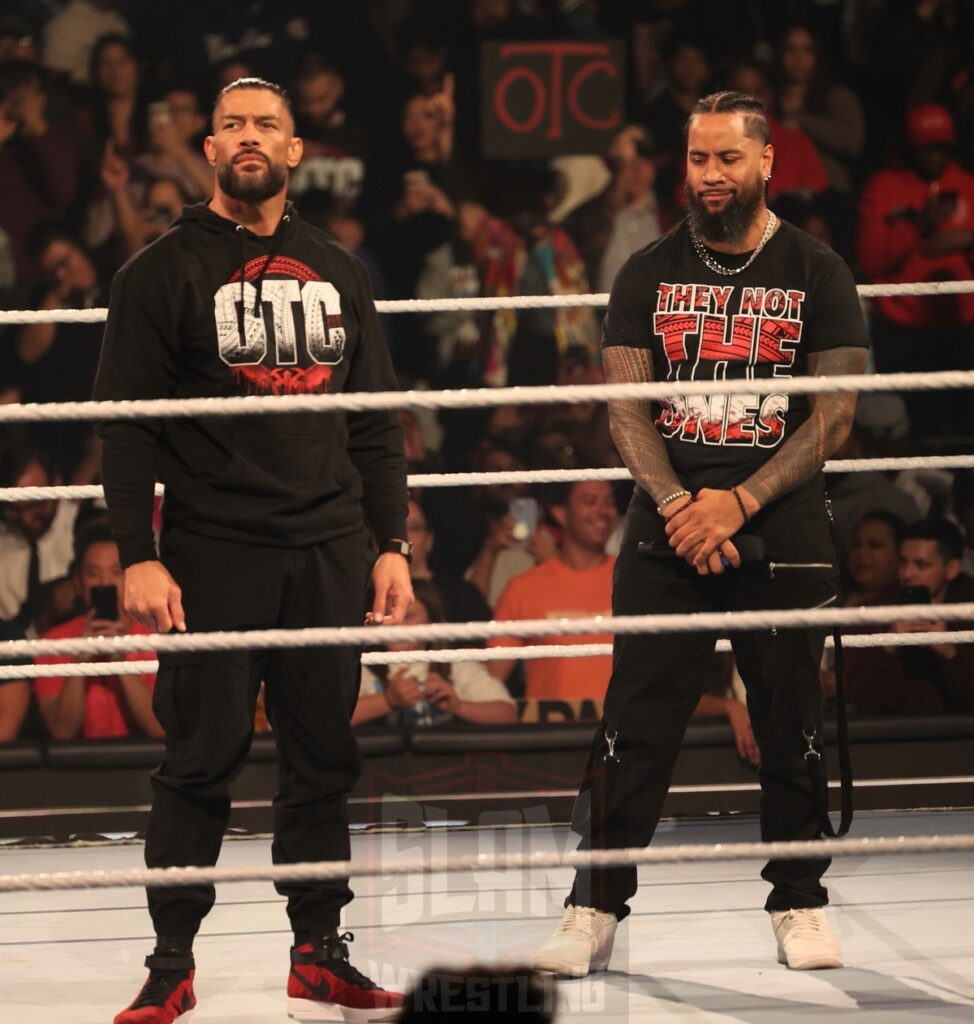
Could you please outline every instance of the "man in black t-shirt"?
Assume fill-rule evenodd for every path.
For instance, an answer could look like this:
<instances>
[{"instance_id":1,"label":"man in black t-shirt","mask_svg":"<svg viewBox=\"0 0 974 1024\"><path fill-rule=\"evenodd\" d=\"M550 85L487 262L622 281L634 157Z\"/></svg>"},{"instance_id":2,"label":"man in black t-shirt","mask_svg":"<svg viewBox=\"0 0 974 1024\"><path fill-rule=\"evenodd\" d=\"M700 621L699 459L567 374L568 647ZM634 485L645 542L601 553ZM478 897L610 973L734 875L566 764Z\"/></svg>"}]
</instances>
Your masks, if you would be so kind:
<instances>
[{"instance_id":1,"label":"man in black t-shirt","mask_svg":"<svg viewBox=\"0 0 974 1024\"><path fill-rule=\"evenodd\" d=\"M687 191L689 218L665 236L632 256L617 276L604 325L603 362L608 382L671 381L672 392L663 402L610 402L612 436L636 482L614 580L614 615L825 606L835 600L838 575L825 504L821 464L846 438L854 417L854 394L786 395L776 389L776 379L862 372L868 344L852 276L839 256L768 211L764 200L773 160L764 108L755 98L738 93L719 93L699 101L688 122ZM653 836L688 719L704 688L717 634L699 633L673 639L659 634L616 637L613 671L573 823L584 848L644 847ZM766 842L820 838L820 807L804 755L820 749L822 698L818 678L824 630L770 630L731 634L761 757L761 833ZM637 892L635 867L578 871L560 928L535 956L536 967L578 977L608 966L617 923L628 914L627 900ZM829 899L821 881L829 859L769 861L761 875L773 885L768 900L780 961L798 969L842 966L823 908ZM735 540L745 534L762 539L769 560L779 563L818 563L817 567L775 573L742 563ZM694 395L694 381L753 380L753 391L732 395ZM637 548L648 541L664 557L640 560Z\"/></svg>"}]
</instances>

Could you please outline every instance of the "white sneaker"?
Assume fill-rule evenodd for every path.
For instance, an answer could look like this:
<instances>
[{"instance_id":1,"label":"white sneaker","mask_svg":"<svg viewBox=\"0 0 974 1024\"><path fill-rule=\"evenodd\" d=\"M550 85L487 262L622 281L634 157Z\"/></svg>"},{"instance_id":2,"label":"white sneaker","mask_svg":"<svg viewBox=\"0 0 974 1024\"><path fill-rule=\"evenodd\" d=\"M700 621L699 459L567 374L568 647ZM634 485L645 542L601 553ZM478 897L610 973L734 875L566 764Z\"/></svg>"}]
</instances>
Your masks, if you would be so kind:
<instances>
[{"instance_id":1,"label":"white sneaker","mask_svg":"<svg viewBox=\"0 0 974 1024\"><path fill-rule=\"evenodd\" d=\"M533 964L536 969L577 978L584 977L591 972L606 970L611 956L618 921L614 914L601 912L591 907L577 907L569 905L565 909L561 924L552 936L543 944L535 955Z\"/></svg>"},{"instance_id":2,"label":"white sneaker","mask_svg":"<svg viewBox=\"0 0 974 1024\"><path fill-rule=\"evenodd\" d=\"M830 930L824 907L795 909L772 913L772 923L777 942L777 958L779 963L786 964L789 968L799 970L838 968L843 966L841 951Z\"/></svg>"}]
</instances>

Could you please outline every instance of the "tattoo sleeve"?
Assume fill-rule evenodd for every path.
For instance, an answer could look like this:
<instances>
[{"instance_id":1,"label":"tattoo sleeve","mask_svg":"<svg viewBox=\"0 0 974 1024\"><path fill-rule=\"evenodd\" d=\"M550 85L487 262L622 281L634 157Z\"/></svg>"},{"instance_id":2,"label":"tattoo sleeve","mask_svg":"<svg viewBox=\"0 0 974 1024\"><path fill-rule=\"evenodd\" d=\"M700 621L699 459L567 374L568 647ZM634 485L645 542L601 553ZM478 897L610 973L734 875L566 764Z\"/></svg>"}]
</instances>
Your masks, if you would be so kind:
<instances>
[{"instance_id":1,"label":"tattoo sleeve","mask_svg":"<svg viewBox=\"0 0 974 1024\"><path fill-rule=\"evenodd\" d=\"M846 440L852 427L857 399L856 393L827 392L809 395L810 416L783 444L780 450L743 483L743 487L763 506L811 477ZM842 347L808 355L808 376L828 376L861 373L865 366L867 350L857 347Z\"/></svg>"},{"instance_id":2,"label":"tattoo sleeve","mask_svg":"<svg viewBox=\"0 0 974 1024\"><path fill-rule=\"evenodd\" d=\"M650 401L637 400L633 401L614 401L608 403L612 438L624 462L637 483L659 504L666 497L683 488L669 461L663 440L654 424ZM622 345L611 345L602 350L603 367L607 383L641 383L653 380L652 355L649 350Z\"/></svg>"}]
</instances>

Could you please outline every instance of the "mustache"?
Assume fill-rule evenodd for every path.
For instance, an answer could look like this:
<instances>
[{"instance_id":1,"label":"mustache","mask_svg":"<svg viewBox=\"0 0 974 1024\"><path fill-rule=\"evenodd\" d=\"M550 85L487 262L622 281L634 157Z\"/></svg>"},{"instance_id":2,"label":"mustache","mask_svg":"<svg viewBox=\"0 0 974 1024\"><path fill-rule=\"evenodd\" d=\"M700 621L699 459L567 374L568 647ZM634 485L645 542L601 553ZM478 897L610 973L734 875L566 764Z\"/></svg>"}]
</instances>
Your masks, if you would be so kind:
<instances>
[{"instance_id":1,"label":"mustache","mask_svg":"<svg viewBox=\"0 0 974 1024\"><path fill-rule=\"evenodd\" d=\"M251 160L256 159L268 163L268 158L263 154L256 151L249 151L236 155L232 162L235 163L245 160Z\"/></svg>"}]
</instances>

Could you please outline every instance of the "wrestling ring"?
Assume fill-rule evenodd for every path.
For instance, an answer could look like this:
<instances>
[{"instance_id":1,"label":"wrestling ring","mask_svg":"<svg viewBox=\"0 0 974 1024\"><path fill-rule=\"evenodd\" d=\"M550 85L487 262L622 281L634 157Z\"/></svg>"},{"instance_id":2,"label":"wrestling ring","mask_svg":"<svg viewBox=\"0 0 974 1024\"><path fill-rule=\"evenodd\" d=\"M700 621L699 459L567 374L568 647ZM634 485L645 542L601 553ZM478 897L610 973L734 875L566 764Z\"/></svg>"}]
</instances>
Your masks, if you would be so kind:
<instances>
[{"instance_id":1,"label":"wrestling ring","mask_svg":"<svg viewBox=\"0 0 974 1024\"><path fill-rule=\"evenodd\" d=\"M246 1024L284 1018L281 990L290 936L280 899L267 884L270 879L327 877L351 873L355 895L342 926L356 933L355 963L380 984L403 991L432 963L523 962L552 930L576 865L588 862L642 864L640 887L608 972L559 985L559 1021L819 1022L822 1018L889 1022L968 1021L974 1013L974 809L951 805L951 788L972 782L971 777L934 778L923 780L941 788L943 805L914 810L859 812L851 838L809 843L753 843L754 822L738 816L663 820L652 848L579 853L565 823L527 813L538 801L522 793L525 813L517 826L486 813L477 822L441 819L353 829L351 863L271 866L267 837L241 837L225 844L219 868L148 871L141 867L141 847L127 835L99 843L50 846L0 845L0 980L4 1020L38 1023L109 1021L140 976L152 931L139 886L218 882L218 899L197 940L199 1021ZM862 630L904 618L948 623L944 635L921 634L924 641L974 642L974 632L949 626L974 620L974 604L733 613L264 631L84 640L18 641L0 645L2 659L57 654L96 659L106 654L417 641L455 645L496 636L531 637L842 625L847 647L894 641ZM526 402L562 403L660 397L671 385L656 383L464 391L2 406L0 423L299 411L478 407ZM845 969L795 973L775 964L759 871L765 858L808 856L812 850L837 857L827 877L834 909L829 919L845 954ZM974 388L974 371L777 380L782 393ZM429 487L627 478L625 469L413 475L410 486ZM376 303L381 312L605 305L606 295ZM450 661L605 654L606 645L450 649ZM832 462L825 471L974 467L973 455ZM113 666L94 660L73 665L1 666L2 678L110 674ZM100 497L100 487L0 489L0 501ZM0 313L6 323L104 319L105 310ZM974 282L860 287L863 295L974 291ZM695 383L700 395L747 390L752 382ZM427 651L365 655L372 663L430 659ZM153 671L155 661L128 662L131 671ZM895 643L917 643L922 638L904 634Z\"/></svg>"}]
</instances>

